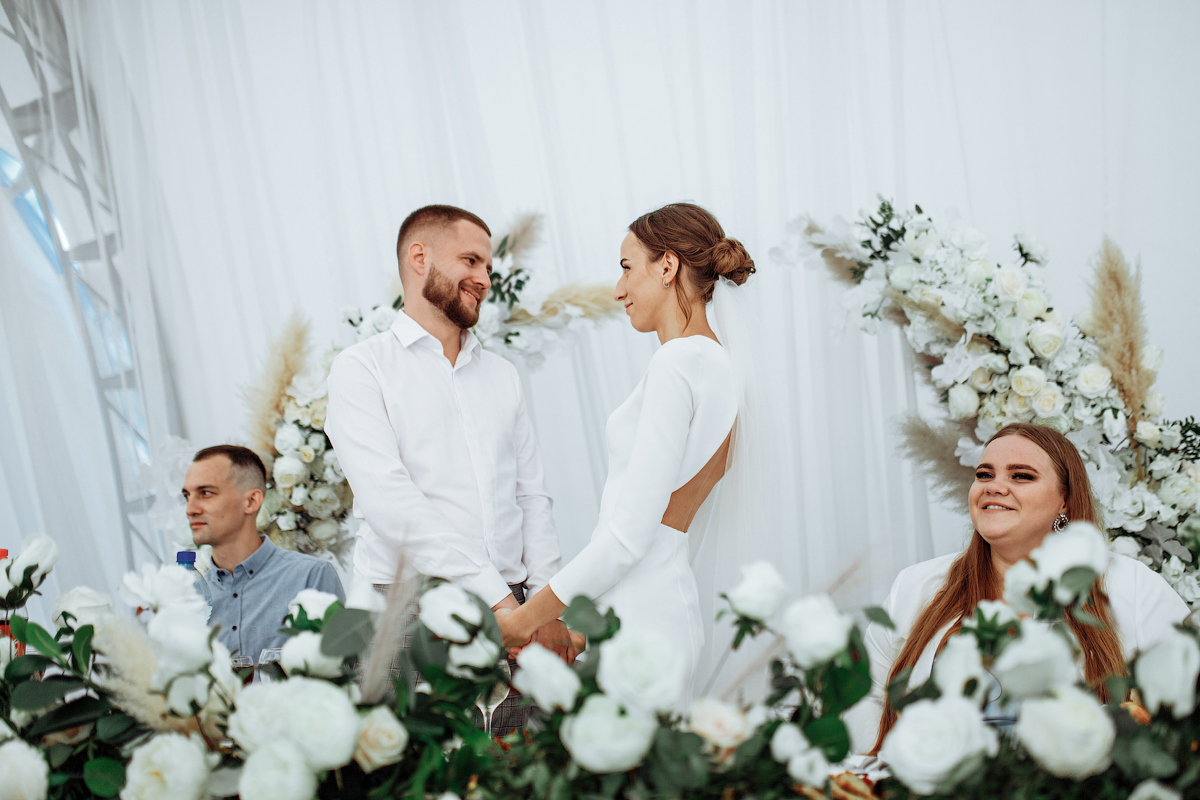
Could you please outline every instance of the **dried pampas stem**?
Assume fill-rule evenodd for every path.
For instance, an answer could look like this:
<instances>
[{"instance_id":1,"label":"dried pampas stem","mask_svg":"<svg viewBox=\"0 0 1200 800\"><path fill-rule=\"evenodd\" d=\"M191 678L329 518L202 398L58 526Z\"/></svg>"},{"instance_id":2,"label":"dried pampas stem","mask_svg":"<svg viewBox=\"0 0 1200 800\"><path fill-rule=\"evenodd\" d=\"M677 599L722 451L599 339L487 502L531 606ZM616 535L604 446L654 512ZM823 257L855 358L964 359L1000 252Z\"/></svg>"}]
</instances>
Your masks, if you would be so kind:
<instances>
[{"instance_id":1,"label":"dried pampas stem","mask_svg":"<svg viewBox=\"0 0 1200 800\"><path fill-rule=\"evenodd\" d=\"M282 418L287 390L295 377L305 369L308 351L309 323L298 313L294 313L289 319L280 335L271 343L261 381L245 391L245 399L251 411L250 426L250 447L261 455L269 457L274 455L274 439L278 422Z\"/></svg>"},{"instance_id":2,"label":"dried pampas stem","mask_svg":"<svg viewBox=\"0 0 1200 800\"><path fill-rule=\"evenodd\" d=\"M851 286L857 285L860 281L856 276L861 272L861 268L854 260L846 258L832 248L826 247L820 250L820 255L834 278ZM810 240L812 236L824 233L823 229L813 221L809 221L804 231L805 238Z\"/></svg>"},{"instance_id":3,"label":"dried pampas stem","mask_svg":"<svg viewBox=\"0 0 1200 800\"><path fill-rule=\"evenodd\" d=\"M564 285L549 294L543 303L539 314L535 319L540 322L544 322L557 315L564 312L568 305L582 310L585 319L598 320L614 316L622 310L623 306L612 298L612 286L608 284L593 283L589 284L576 282Z\"/></svg>"},{"instance_id":4,"label":"dried pampas stem","mask_svg":"<svg viewBox=\"0 0 1200 800\"><path fill-rule=\"evenodd\" d=\"M507 252L512 255L514 266L523 266L523 260L539 242L542 225L542 218L540 214L532 213L519 215L513 223L507 234L508 239Z\"/></svg>"},{"instance_id":5,"label":"dried pampas stem","mask_svg":"<svg viewBox=\"0 0 1200 800\"><path fill-rule=\"evenodd\" d=\"M194 719L171 716L168 712L164 695L151 690L151 680L157 668L157 658L140 626L133 622L111 614L96 622L93 648L104 657L105 663L96 673L96 681L110 693L117 707L142 723L158 731L181 731L195 727Z\"/></svg>"},{"instance_id":6,"label":"dried pampas stem","mask_svg":"<svg viewBox=\"0 0 1200 800\"><path fill-rule=\"evenodd\" d=\"M967 496L974 479L972 470L962 465L955 454L959 438L971 435L968 427L961 423L948 423L935 427L915 414L907 416L901 425L902 444L901 449L905 457L919 464L925 475L932 481L932 488L939 493L939 499L965 512L968 508Z\"/></svg>"},{"instance_id":7,"label":"dried pampas stem","mask_svg":"<svg viewBox=\"0 0 1200 800\"><path fill-rule=\"evenodd\" d=\"M918 312L924 314L947 338L956 340L961 338L965 333L965 327L943 315L941 304L930 302L918 302L902 292L889 285L884 290L884 294L892 303L901 308L906 312Z\"/></svg>"},{"instance_id":8,"label":"dried pampas stem","mask_svg":"<svg viewBox=\"0 0 1200 800\"><path fill-rule=\"evenodd\" d=\"M1107 237L1102 244L1095 270L1095 280L1091 287L1092 298L1090 330L1099 348L1101 362L1110 372L1129 414L1128 420L1130 439L1142 414L1147 395L1154 381L1155 374L1143 365L1143 358L1147 349L1145 324L1140 292L1140 274L1132 273L1120 249Z\"/></svg>"},{"instance_id":9,"label":"dried pampas stem","mask_svg":"<svg viewBox=\"0 0 1200 800\"><path fill-rule=\"evenodd\" d=\"M379 626L368 649L368 654L362 668L361 690L364 703L377 703L383 701L391 687L391 667L400 646L409 615L413 613L413 605L420 583L420 577L405 577L406 560L401 549L396 557L398 565L388 594L387 605L379 621Z\"/></svg>"}]
</instances>

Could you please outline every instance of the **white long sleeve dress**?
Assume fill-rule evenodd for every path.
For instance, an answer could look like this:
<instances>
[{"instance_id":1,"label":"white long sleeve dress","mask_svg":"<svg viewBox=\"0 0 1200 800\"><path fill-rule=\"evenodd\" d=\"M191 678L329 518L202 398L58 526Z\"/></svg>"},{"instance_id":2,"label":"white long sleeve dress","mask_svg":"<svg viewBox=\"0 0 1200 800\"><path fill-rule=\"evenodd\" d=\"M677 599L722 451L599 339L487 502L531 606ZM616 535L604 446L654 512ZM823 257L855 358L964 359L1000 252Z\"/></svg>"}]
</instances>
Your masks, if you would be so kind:
<instances>
[{"instance_id":1,"label":"white long sleeve dress","mask_svg":"<svg viewBox=\"0 0 1200 800\"><path fill-rule=\"evenodd\" d=\"M864 643L868 652L872 677L872 692L846 713L845 720L850 730L854 752L863 753L873 747L883 709L887 677L919 616L945 582L950 567L960 553L935 558L909 567L899 573L883 606L895 624L894 631L872 622L864 632ZM1116 629L1126 659L1158 642L1189 614L1188 606L1163 578L1141 562L1112 552L1104 578ZM952 622L934 635L915 664L908 684L910 688L918 687L930 677L939 644Z\"/></svg>"},{"instance_id":2,"label":"white long sleeve dress","mask_svg":"<svg viewBox=\"0 0 1200 800\"><path fill-rule=\"evenodd\" d=\"M738 407L734 376L727 352L715 341L701 335L669 340L656 352L641 382L607 421L608 471L597 524L589 544L548 583L558 598L567 603L581 594L614 609L624 624L649 624L673 639L688 661L688 683L692 678L704 641L697 587L689 562L688 534L661 524L672 494L696 476L723 444L733 427Z\"/></svg>"}]
</instances>

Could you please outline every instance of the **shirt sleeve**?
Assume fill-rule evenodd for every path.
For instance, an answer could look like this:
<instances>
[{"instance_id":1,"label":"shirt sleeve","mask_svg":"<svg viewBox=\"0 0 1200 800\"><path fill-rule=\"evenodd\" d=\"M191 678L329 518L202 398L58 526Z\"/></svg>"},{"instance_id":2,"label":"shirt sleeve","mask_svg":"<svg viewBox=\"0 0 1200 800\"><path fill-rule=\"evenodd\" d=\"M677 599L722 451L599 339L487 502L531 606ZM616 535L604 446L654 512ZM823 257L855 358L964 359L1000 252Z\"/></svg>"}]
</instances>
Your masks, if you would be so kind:
<instances>
[{"instance_id":1,"label":"shirt sleeve","mask_svg":"<svg viewBox=\"0 0 1200 800\"><path fill-rule=\"evenodd\" d=\"M1162 576L1137 560L1132 588L1137 610L1136 617L1137 630L1133 635L1138 650L1145 650L1156 644L1173 631L1175 625L1182 622L1191 612L1186 603Z\"/></svg>"},{"instance_id":2,"label":"shirt sleeve","mask_svg":"<svg viewBox=\"0 0 1200 800\"><path fill-rule=\"evenodd\" d=\"M487 556L482 541L473 542L446 521L414 483L401 458L379 381L366 363L346 352L333 361L328 383L329 401L325 430L333 445L339 462L354 493L356 503L373 532L396 546L419 573L449 579L482 598L489 605L495 605L511 592L507 584Z\"/></svg>"},{"instance_id":3,"label":"shirt sleeve","mask_svg":"<svg viewBox=\"0 0 1200 800\"><path fill-rule=\"evenodd\" d=\"M540 590L561 567L561 555L552 513L552 501L544 488L544 473L532 425L527 414L519 377L514 369L512 373L516 386L518 400L517 415L513 439L516 459L516 500L523 513L522 528L522 560L527 572L526 582L529 596Z\"/></svg>"},{"instance_id":4,"label":"shirt sleeve","mask_svg":"<svg viewBox=\"0 0 1200 800\"><path fill-rule=\"evenodd\" d=\"M306 588L313 588L327 593L334 594L344 605L345 595L343 587L335 569L329 562L322 562L310 577L309 584Z\"/></svg>"},{"instance_id":5,"label":"shirt sleeve","mask_svg":"<svg viewBox=\"0 0 1200 800\"><path fill-rule=\"evenodd\" d=\"M694 400L688 372L695 365L687 359L690 351L671 346L669 342L656 353L647 370L642 404L628 465L622 477L613 514L595 531L589 544L549 582L556 596L565 603L580 595L594 599L610 588L641 560L653 544L673 492L683 457L694 407Z\"/></svg>"}]
</instances>

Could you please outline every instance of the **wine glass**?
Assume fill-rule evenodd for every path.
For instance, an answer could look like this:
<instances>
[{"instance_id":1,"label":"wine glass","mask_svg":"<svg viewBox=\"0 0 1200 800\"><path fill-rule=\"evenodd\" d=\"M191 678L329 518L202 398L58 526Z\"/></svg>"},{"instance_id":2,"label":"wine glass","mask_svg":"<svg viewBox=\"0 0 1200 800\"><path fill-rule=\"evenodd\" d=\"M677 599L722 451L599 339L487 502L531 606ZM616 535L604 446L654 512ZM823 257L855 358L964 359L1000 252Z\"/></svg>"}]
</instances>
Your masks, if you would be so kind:
<instances>
[{"instance_id":1,"label":"wine glass","mask_svg":"<svg viewBox=\"0 0 1200 800\"><path fill-rule=\"evenodd\" d=\"M503 679L498 681L490 688L488 692L480 696L476 701L476 705L484 716L484 727L490 738L492 734L492 727L493 715L495 711L509 695L510 691L511 668L506 660L501 660L497 666L503 674Z\"/></svg>"},{"instance_id":2,"label":"wine glass","mask_svg":"<svg viewBox=\"0 0 1200 800\"><path fill-rule=\"evenodd\" d=\"M253 679L254 660L250 656L238 654L231 656L231 666L235 673L248 668L251 670L246 676L243 681L244 685L248 685Z\"/></svg>"},{"instance_id":3,"label":"wine glass","mask_svg":"<svg viewBox=\"0 0 1200 800\"><path fill-rule=\"evenodd\" d=\"M281 658L282 652L282 648L264 648L261 652L258 661L258 680L261 682L269 682L273 680L272 671L269 669L264 670L263 667L270 663L277 663Z\"/></svg>"}]
</instances>

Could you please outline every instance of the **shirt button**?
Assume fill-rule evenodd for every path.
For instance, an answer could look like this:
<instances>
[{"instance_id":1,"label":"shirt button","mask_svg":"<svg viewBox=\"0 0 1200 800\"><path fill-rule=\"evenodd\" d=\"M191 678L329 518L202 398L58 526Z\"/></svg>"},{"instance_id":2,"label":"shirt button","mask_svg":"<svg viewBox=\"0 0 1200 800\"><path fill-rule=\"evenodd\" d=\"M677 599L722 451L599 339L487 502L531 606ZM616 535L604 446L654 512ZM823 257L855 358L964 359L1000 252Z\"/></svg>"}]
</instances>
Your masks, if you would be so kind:
<instances>
[{"instance_id":1,"label":"shirt button","mask_svg":"<svg viewBox=\"0 0 1200 800\"><path fill-rule=\"evenodd\" d=\"M232 628L232 630L237 630L238 626L237 625L233 625Z\"/></svg>"},{"instance_id":2,"label":"shirt button","mask_svg":"<svg viewBox=\"0 0 1200 800\"><path fill-rule=\"evenodd\" d=\"M254 574L253 570L249 570L249 574L252 575Z\"/></svg>"},{"instance_id":3,"label":"shirt button","mask_svg":"<svg viewBox=\"0 0 1200 800\"><path fill-rule=\"evenodd\" d=\"M233 593L233 598L237 598L239 596L238 593Z\"/></svg>"}]
</instances>

